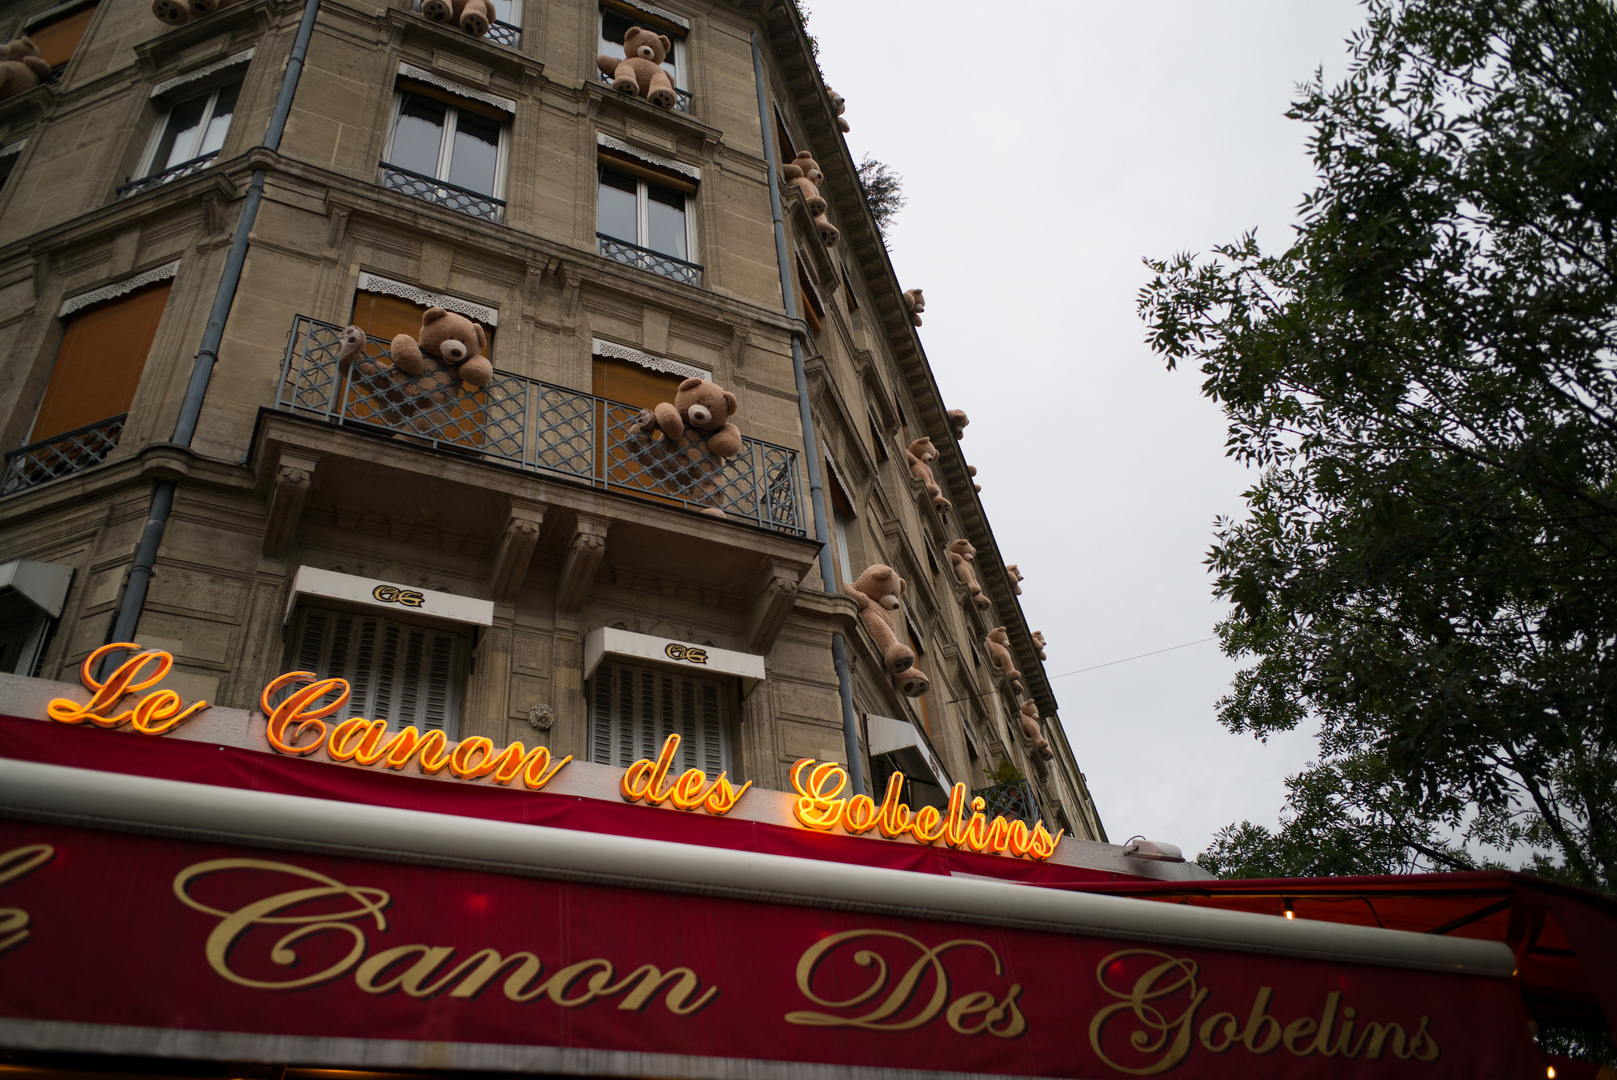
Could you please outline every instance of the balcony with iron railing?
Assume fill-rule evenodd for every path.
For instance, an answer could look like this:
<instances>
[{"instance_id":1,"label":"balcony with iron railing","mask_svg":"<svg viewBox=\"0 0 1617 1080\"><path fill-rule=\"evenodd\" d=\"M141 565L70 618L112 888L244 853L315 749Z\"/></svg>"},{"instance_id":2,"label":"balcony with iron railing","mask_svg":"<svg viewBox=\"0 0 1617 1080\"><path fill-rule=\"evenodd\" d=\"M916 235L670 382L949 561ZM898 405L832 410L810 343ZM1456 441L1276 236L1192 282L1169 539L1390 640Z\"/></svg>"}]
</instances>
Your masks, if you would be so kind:
<instances>
[{"instance_id":1,"label":"balcony with iron railing","mask_svg":"<svg viewBox=\"0 0 1617 1080\"><path fill-rule=\"evenodd\" d=\"M126 413L19 448L5 455L4 471L0 475L0 496L11 495L50 481L71 475L100 465L117 446L126 420Z\"/></svg>"},{"instance_id":2,"label":"balcony with iron railing","mask_svg":"<svg viewBox=\"0 0 1617 1080\"><path fill-rule=\"evenodd\" d=\"M1038 821L1042 816L1039 804L1030 784L1026 779L1018 779L973 791L973 796L983 798L985 802L984 813L989 817L1002 816L1009 820L1021 819L1030 822Z\"/></svg>"},{"instance_id":3,"label":"balcony with iron railing","mask_svg":"<svg viewBox=\"0 0 1617 1080\"><path fill-rule=\"evenodd\" d=\"M494 222L500 221L505 204L502 200L384 162L379 162L379 183L384 189L393 191L475 217Z\"/></svg>"},{"instance_id":4,"label":"balcony with iron railing","mask_svg":"<svg viewBox=\"0 0 1617 1080\"><path fill-rule=\"evenodd\" d=\"M598 251L603 256L628 265L637 267L676 281L700 287L704 266L597 232Z\"/></svg>"},{"instance_id":5,"label":"balcony with iron railing","mask_svg":"<svg viewBox=\"0 0 1617 1080\"><path fill-rule=\"evenodd\" d=\"M340 356L342 328L299 316L290 332L274 408L374 435L403 437L434 448L463 454L489 464L695 510L719 510L727 518L793 536L806 536L796 450L744 437L740 453L726 459L669 452L658 439L636 433L641 408L501 371L483 388L424 386L392 366L387 341L369 337L361 353L345 363Z\"/></svg>"},{"instance_id":6,"label":"balcony with iron railing","mask_svg":"<svg viewBox=\"0 0 1617 1080\"><path fill-rule=\"evenodd\" d=\"M144 193L174 181L194 174L208 167L217 159L219 152L215 151L178 164L158 173L134 180L117 188L116 197L120 200Z\"/></svg>"},{"instance_id":7,"label":"balcony with iron railing","mask_svg":"<svg viewBox=\"0 0 1617 1080\"><path fill-rule=\"evenodd\" d=\"M692 95L689 91L675 87L676 102L672 111L689 114L692 99ZM614 78L604 73L599 73L598 77L601 82L609 86L614 83ZM490 34L494 33L491 28Z\"/></svg>"}]
</instances>

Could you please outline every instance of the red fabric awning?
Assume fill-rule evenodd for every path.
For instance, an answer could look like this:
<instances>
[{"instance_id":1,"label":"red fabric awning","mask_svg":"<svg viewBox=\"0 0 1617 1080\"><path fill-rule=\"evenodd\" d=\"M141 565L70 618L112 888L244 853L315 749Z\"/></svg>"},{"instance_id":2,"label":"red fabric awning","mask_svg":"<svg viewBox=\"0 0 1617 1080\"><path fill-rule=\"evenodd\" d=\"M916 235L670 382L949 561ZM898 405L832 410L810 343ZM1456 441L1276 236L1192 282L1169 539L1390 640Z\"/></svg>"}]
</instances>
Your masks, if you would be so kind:
<instances>
[{"instance_id":1,"label":"red fabric awning","mask_svg":"<svg viewBox=\"0 0 1617 1080\"><path fill-rule=\"evenodd\" d=\"M1535 1013L1546 1019L1568 1019L1598 1023L1601 1017L1617 1035L1617 899L1526 874L1504 871L1364 877L1224 880L1187 883L1137 881L1053 886L1283 917L1288 906L1297 918L1505 942L1515 952L1524 995Z\"/></svg>"}]
</instances>

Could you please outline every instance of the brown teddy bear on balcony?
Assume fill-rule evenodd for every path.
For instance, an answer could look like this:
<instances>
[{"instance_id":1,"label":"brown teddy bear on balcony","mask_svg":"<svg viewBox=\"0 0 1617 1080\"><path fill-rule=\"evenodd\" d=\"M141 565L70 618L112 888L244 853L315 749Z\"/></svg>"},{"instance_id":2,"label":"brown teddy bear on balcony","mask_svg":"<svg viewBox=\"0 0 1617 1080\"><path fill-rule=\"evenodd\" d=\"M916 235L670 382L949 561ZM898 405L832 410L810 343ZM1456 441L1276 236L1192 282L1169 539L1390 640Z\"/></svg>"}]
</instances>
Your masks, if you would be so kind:
<instances>
[{"instance_id":1,"label":"brown teddy bear on balcony","mask_svg":"<svg viewBox=\"0 0 1617 1080\"><path fill-rule=\"evenodd\" d=\"M341 334L340 364L352 367L356 400L382 410L381 419L388 424L406 423L423 433L430 433L450 418L440 412L433 416L434 406L447 406L466 389L475 390L487 386L493 377L492 363L482 353L488 342L482 326L471 319L435 306L424 313L419 340L407 334L397 335L390 344L391 364L362 354L367 335L356 325L349 325Z\"/></svg>"},{"instance_id":2,"label":"brown teddy bear on balcony","mask_svg":"<svg viewBox=\"0 0 1617 1080\"><path fill-rule=\"evenodd\" d=\"M496 12L490 0L423 0L421 11L423 16L431 21L456 26L474 37L484 37L496 18Z\"/></svg>"},{"instance_id":3,"label":"brown teddy bear on balcony","mask_svg":"<svg viewBox=\"0 0 1617 1080\"><path fill-rule=\"evenodd\" d=\"M51 67L42 57L33 41L25 36L0 47L0 101L18 95L33 89L50 77Z\"/></svg>"},{"instance_id":4,"label":"brown teddy bear on balcony","mask_svg":"<svg viewBox=\"0 0 1617 1080\"><path fill-rule=\"evenodd\" d=\"M740 452L743 443L738 427L729 420L739 411L736 395L705 379L692 377L683 381L677 389L674 403L659 403L654 409L644 410L628 425L629 438L636 444L635 459L654 481L669 492L692 502L704 515L725 517L723 509L710 505L720 489L716 478L725 461Z\"/></svg>"},{"instance_id":5,"label":"brown teddy bear on balcony","mask_svg":"<svg viewBox=\"0 0 1617 1080\"><path fill-rule=\"evenodd\" d=\"M974 480L977 475L977 470L975 466L967 465L967 471L968 477L972 478L972 485L974 492L981 493L982 489L981 485Z\"/></svg>"},{"instance_id":6,"label":"brown teddy bear on balcony","mask_svg":"<svg viewBox=\"0 0 1617 1080\"><path fill-rule=\"evenodd\" d=\"M1009 564L1005 568L1008 575L1011 580L1013 591L1015 595L1021 595L1023 591L1021 587L1020 583L1024 578L1016 564Z\"/></svg>"},{"instance_id":7,"label":"brown teddy bear on balcony","mask_svg":"<svg viewBox=\"0 0 1617 1080\"><path fill-rule=\"evenodd\" d=\"M964 430L970 423L969 418L964 410L955 409L947 411L946 416L951 429L951 435L957 443L964 437Z\"/></svg>"},{"instance_id":8,"label":"brown teddy bear on balcony","mask_svg":"<svg viewBox=\"0 0 1617 1080\"><path fill-rule=\"evenodd\" d=\"M985 645L989 653L992 664L997 667L1009 682L1013 690L1018 693L1022 692L1021 672L1016 668L1015 663L1009 648L1009 636L1005 626L1000 626L990 631L985 640Z\"/></svg>"},{"instance_id":9,"label":"brown teddy bear on balcony","mask_svg":"<svg viewBox=\"0 0 1617 1080\"><path fill-rule=\"evenodd\" d=\"M1043 662L1048 660L1045 650L1046 642L1042 632L1033 632L1031 636L1034 643L1039 660Z\"/></svg>"},{"instance_id":10,"label":"brown teddy bear on balcony","mask_svg":"<svg viewBox=\"0 0 1617 1080\"><path fill-rule=\"evenodd\" d=\"M152 13L160 20L171 25L182 25L190 20L202 18L231 3L233 0L153 0Z\"/></svg>"},{"instance_id":11,"label":"brown teddy bear on balcony","mask_svg":"<svg viewBox=\"0 0 1617 1080\"><path fill-rule=\"evenodd\" d=\"M929 688L929 681L926 675L914 666L915 653L898 640L889 613L900 609L902 596L907 585L892 567L883 564L872 564L852 585L843 585L843 592L857 602L861 623L872 638L886 668L899 691L907 697L923 696Z\"/></svg>"},{"instance_id":12,"label":"brown teddy bear on balcony","mask_svg":"<svg viewBox=\"0 0 1617 1080\"><path fill-rule=\"evenodd\" d=\"M663 109L674 110L678 100L676 91L666 71L660 66L672 50L670 38L639 27L632 27L625 34L623 59L599 54L597 60L600 71L613 80L613 89L622 93L636 95Z\"/></svg>"},{"instance_id":13,"label":"brown teddy bear on balcony","mask_svg":"<svg viewBox=\"0 0 1617 1080\"><path fill-rule=\"evenodd\" d=\"M1055 754L1042 734L1041 719L1037 704L1030 700L1022 703L1018 719L1018 724L1024 736L1045 759L1052 759Z\"/></svg>"},{"instance_id":14,"label":"brown teddy bear on balcony","mask_svg":"<svg viewBox=\"0 0 1617 1080\"><path fill-rule=\"evenodd\" d=\"M809 151L800 151L794 160L786 164L782 171L785 181L801 193L823 242L828 247L834 247L840 238L839 230L825 217L828 204L817 187L824 179L822 172Z\"/></svg>"},{"instance_id":15,"label":"brown teddy bear on balcony","mask_svg":"<svg viewBox=\"0 0 1617 1080\"><path fill-rule=\"evenodd\" d=\"M944 497L929 464L939 457L935 446L928 436L913 441L905 451L906 463L913 478L922 483L940 515L946 515L953 505Z\"/></svg>"},{"instance_id":16,"label":"brown teddy bear on balcony","mask_svg":"<svg viewBox=\"0 0 1617 1080\"><path fill-rule=\"evenodd\" d=\"M850 127L848 121L842 117L846 110L846 103L844 98L831 88L827 86L827 94L833 108L838 128L844 133L850 132Z\"/></svg>"},{"instance_id":17,"label":"brown teddy bear on balcony","mask_svg":"<svg viewBox=\"0 0 1617 1080\"><path fill-rule=\"evenodd\" d=\"M913 326L919 328L922 324L921 314L925 309L924 297L921 288L907 290L901 295L911 322Z\"/></svg>"},{"instance_id":18,"label":"brown teddy bear on balcony","mask_svg":"<svg viewBox=\"0 0 1617 1080\"><path fill-rule=\"evenodd\" d=\"M991 600L985 596L976 578L972 565L977 553L975 547L967 540L962 538L954 541L948 546L948 557L956 578L967 590L978 607L986 610L992 606Z\"/></svg>"}]
</instances>

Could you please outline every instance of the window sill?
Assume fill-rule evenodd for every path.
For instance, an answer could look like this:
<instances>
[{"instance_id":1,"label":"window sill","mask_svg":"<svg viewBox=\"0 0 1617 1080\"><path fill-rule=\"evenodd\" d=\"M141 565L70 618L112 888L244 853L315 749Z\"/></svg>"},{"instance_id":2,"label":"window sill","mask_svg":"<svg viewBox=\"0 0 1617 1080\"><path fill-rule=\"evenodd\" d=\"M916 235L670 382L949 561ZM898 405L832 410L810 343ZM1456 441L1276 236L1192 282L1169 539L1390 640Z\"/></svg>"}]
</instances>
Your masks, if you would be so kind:
<instances>
[{"instance_id":1,"label":"window sill","mask_svg":"<svg viewBox=\"0 0 1617 1080\"><path fill-rule=\"evenodd\" d=\"M588 96L588 111L592 118L605 113L644 124L648 122L658 124L675 137L698 143L703 152L709 152L722 141L722 131L705 124L685 113L663 109L637 97L615 91L610 84L591 78L586 84L585 89Z\"/></svg>"},{"instance_id":2,"label":"window sill","mask_svg":"<svg viewBox=\"0 0 1617 1080\"><path fill-rule=\"evenodd\" d=\"M385 20L390 31L397 30L407 48L398 54L400 59L431 70L438 70L437 57L445 51L485 64L491 72L498 72L511 78L514 84L501 90L490 86L482 87L507 96L521 97L526 95L512 93L525 78L535 77L543 71L545 65L519 49L497 43L488 37L476 38L453 26L428 20L417 11L389 7ZM539 40L540 35L531 28L517 28L525 39ZM444 72L446 76L465 82L464 74Z\"/></svg>"},{"instance_id":3,"label":"window sill","mask_svg":"<svg viewBox=\"0 0 1617 1080\"><path fill-rule=\"evenodd\" d=\"M386 190L493 224L502 224L506 204L503 200L455 186L381 161L378 168L378 185Z\"/></svg>"}]
</instances>

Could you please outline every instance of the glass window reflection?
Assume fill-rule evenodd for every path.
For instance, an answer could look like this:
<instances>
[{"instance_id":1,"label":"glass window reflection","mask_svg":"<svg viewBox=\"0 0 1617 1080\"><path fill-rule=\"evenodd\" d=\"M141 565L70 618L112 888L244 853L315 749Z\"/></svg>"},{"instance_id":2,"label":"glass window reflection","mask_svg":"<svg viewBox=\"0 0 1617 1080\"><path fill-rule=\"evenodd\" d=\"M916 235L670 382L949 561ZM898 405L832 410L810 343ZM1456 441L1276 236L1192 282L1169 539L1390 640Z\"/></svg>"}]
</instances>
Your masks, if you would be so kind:
<instances>
[{"instance_id":1,"label":"glass window reflection","mask_svg":"<svg viewBox=\"0 0 1617 1080\"><path fill-rule=\"evenodd\" d=\"M492 120L462 111L457 118L448 181L457 186L486 195L493 195L496 183L500 125Z\"/></svg>"},{"instance_id":2,"label":"glass window reflection","mask_svg":"<svg viewBox=\"0 0 1617 1080\"><path fill-rule=\"evenodd\" d=\"M437 177L446 109L441 103L406 93L395 131L390 163L401 168L424 175Z\"/></svg>"}]
</instances>

